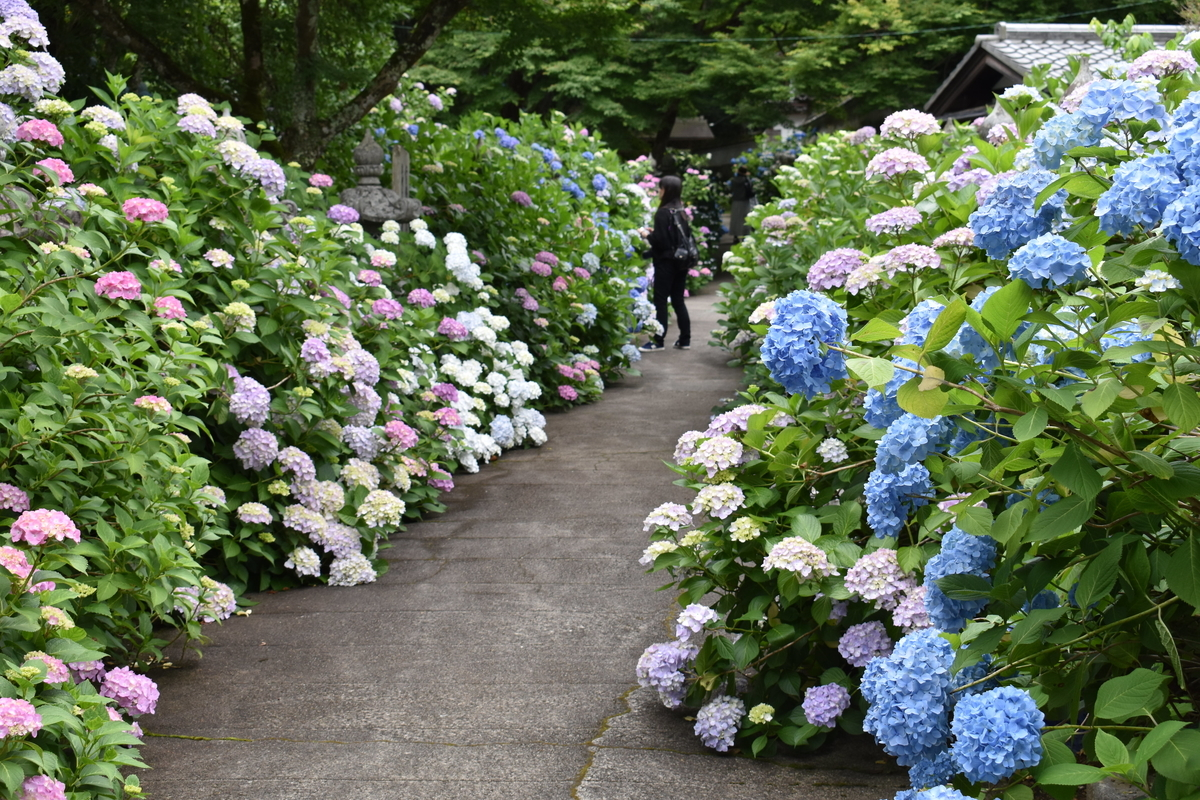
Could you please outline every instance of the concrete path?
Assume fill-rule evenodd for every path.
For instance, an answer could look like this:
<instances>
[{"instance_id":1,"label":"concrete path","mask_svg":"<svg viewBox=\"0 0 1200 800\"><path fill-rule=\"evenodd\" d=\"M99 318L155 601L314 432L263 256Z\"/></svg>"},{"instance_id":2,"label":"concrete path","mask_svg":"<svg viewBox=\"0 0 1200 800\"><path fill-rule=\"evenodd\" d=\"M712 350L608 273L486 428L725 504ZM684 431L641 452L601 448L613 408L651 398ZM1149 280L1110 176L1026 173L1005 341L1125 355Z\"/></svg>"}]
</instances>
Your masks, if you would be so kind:
<instances>
[{"instance_id":1,"label":"concrete path","mask_svg":"<svg viewBox=\"0 0 1200 800\"><path fill-rule=\"evenodd\" d=\"M314 588L257 596L253 615L212 627L203 660L156 675L162 694L157 715L142 722L149 732L180 738L147 737L143 757L154 769L141 776L149 796L158 800L291 800L337 797L419 800L631 800L684 796L690 800L874 800L890 796L906 782L861 739L816 757L768 762L711 754L700 745L683 713L666 711L635 683L634 665L646 645L667 639L672 595L655 590L665 579L644 574L637 560L646 543L640 521L659 502L691 500L663 465L682 431L705 427L712 406L735 391L739 375L704 335L716 324L712 288L689 302L696 330L694 350L653 353L643 358L644 375L611 387L599 403L550 417L547 446L510 453L475 476L464 476L448 498L448 512L393 536L389 572L373 585L350 588Z\"/></svg>"}]
</instances>

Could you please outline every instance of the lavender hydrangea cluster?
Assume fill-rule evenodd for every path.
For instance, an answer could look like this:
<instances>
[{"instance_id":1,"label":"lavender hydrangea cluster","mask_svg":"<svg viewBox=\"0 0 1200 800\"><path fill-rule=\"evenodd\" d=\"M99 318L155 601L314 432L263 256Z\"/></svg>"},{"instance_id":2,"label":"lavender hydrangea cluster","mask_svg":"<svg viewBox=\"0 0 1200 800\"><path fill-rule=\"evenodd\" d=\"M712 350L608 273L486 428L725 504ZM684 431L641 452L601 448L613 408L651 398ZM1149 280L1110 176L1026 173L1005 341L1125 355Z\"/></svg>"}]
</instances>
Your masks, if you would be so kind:
<instances>
[{"instance_id":1,"label":"lavender hydrangea cluster","mask_svg":"<svg viewBox=\"0 0 1200 800\"><path fill-rule=\"evenodd\" d=\"M898 147L888 149L876 155L869 161L865 171L865 177L870 178L877 176L893 177L911 172L926 173L930 171L930 167L926 159L921 155L906 148Z\"/></svg>"},{"instance_id":2,"label":"lavender hydrangea cluster","mask_svg":"<svg viewBox=\"0 0 1200 800\"><path fill-rule=\"evenodd\" d=\"M936 134L941 130L938 120L933 115L914 109L907 109L889 114L880 126L880 135L886 138L894 138L912 140L924 135Z\"/></svg>"},{"instance_id":3,"label":"lavender hydrangea cluster","mask_svg":"<svg viewBox=\"0 0 1200 800\"><path fill-rule=\"evenodd\" d=\"M706 513L714 519L725 519L744 505L745 498L743 490L730 482L706 486L699 491L693 503L692 513Z\"/></svg>"},{"instance_id":4,"label":"lavender hydrangea cluster","mask_svg":"<svg viewBox=\"0 0 1200 800\"><path fill-rule=\"evenodd\" d=\"M655 644L649 646L639 659L636 669L636 675L640 686L654 689L665 707L675 709L681 705L686 693L686 677L683 672L684 668L691 663L699 652L699 648L686 642L675 641Z\"/></svg>"},{"instance_id":5,"label":"lavender hydrangea cluster","mask_svg":"<svg viewBox=\"0 0 1200 800\"><path fill-rule=\"evenodd\" d=\"M367 558L360 553L353 553L335 559L331 562L328 582L330 586L354 586L374 582L377 577L377 573Z\"/></svg>"},{"instance_id":6,"label":"lavender hydrangea cluster","mask_svg":"<svg viewBox=\"0 0 1200 800\"><path fill-rule=\"evenodd\" d=\"M293 550L284 564L285 568L293 569L300 576L318 577L321 571L320 564L320 556L311 548L300 546Z\"/></svg>"},{"instance_id":7,"label":"lavender hydrangea cluster","mask_svg":"<svg viewBox=\"0 0 1200 800\"><path fill-rule=\"evenodd\" d=\"M790 392L810 398L829 391L831 381L847 377L845 357L828 346L843 346L847 328L846 311L827 297L798 289L775 303L776 316L769 329L761 349L762 359L774 379Z\"/></svg>"},{"instance_id":8,"label":"lavender hydrangea cluster","mask_svg":"<svg viewBox=\"0 0 1200 800\"><path fill-rule=\"evenodd\" d=\"M893 644L882 622L873 620L848 627L839 640L837 648L839 653L850 664L855 667L864 667L874 658L891 655Z\"/></svg>"},{"instance_id":9,"label":"lavender hydrangea cluster","mask_svg":"<svg viewBox=\"0 0 1200 800\"><path fill-rule=\"evenodd\" d=\"M720 617L712 608L697 603L693 603L684 608L679 615L676 622L675 634L677 639L682 642L688 642L694 634L700 634L707 623L718 621Z\"/></svg>"},{"instance_id":10,"label":"lavender hydrangea cluster","mask_svg":"<svg viewBox=\"0 0 1200 800\"><path fill-rule=\"evenodd\" d=\"M743 444L727 436L714 436L701 442L690 459L692 463L704 467L709 479L721 471L729 469L741 463L743 456Z\"/></svg>"},{"instance_id":11,"label":"lavender hydrangea cluster","mask_svg":"<svg viewBox=\"0 0 1200 800\"><path fill-rule=\"evenodd\" d=\"M949 709L950 668L953 661L953 650L949 642L939 636L937 630L927 629L908 634L900 640L890 656L871 660L864 672L859 689L870 705L863 723L864 730L872 734L886 752L896 757L900 764L910 766L923 759L936 757L944 748L950 732Z\"/></svg>"},{"instance_id":12,"label":"lavender hydrangea cluster","mask_svg":"<svg viewBox=\"0 0 1200 800\"><path fill-rule=\"evenodd\" d=\"M807 286L814 291L825 291L843 286L848 275L867 260L867 255L859 250L851 248L838 248L826 252L813 263L806 276Z\"/></svg>"},{"instance_id":13,"label":"lavender hydrangea cluster","mask_svg":"<svg viewBox=\"0 0 1200 800\"><path fill-rule=\"evenodd\" d=\"M864 225L868 231L877 234L897 234L909 231L922 222L922 215L916 208L909 206L898 206L884 211L867 218Z\"/></svg>"},{"instance_id":14,"label":"lavender hydrangea cluster","mask_svg":"<svg viewBox=\"0 0 1200 800\"><path fill-rule=\"evenodd\" d=\"M257 427L252 427L242 432L238 439L233 446L233 453L241 462L244 469L251 470L261 470L273 463L278 455L279 448L277 439L274 434Z\"/></svg>"},{"instance_id":15,"label":"lavender hydrangea cluster","mask_svg":"<svg viewBox=\"0 0 1200 800\"><path fill-rule=\"evenodd\" d=\"M704 745L720 752L726 752L733 744L742 719L746 712L744 704L737 697L721 696L708 702L697 713L694 730Z\"/></svg>"},{"instance_id":16,"label":"lavender hydrangea cluster","mask_svg":"<svg viewBox=\"0 0 1200 800\"><path fill-rule=\"evenodd\" d=\"M806 719L809 723L817 727L830 728L834 727L838 719L850 705L851 697L847 689L839 684L833 683L811 687L806 691L802 704L802 709Z\"/></svg>"},{"instance_id":17,"label":"lavender hydrangea cluster","mask_svg":"<svg viewBox=\"0 0 1200 800\"><path fill-rule=\"evenodd\" d=\"M675 532L692 524L692 517L684 506L674 503L664 503L653 510L644 521L644 532L656 527L666 527Z\"/></svg>"},{"instance_id":18,"label":"lavender hydrangea cluster","mask_svg":"<svg viewBox=\"0 0 1200 800\"><path fill-rule=\"evenodd\" d=\"M145 676L135 673L127 667L120 667L106 672L99 691L101 695L116 700L119 705L129 713L136 715L154 714L159 696L159 691L154 681Z\"/></svg>"},{"instance_id":19,"label":"lavender hydrangea cluster","mask_svg":"<svg viewBox=\"0 0 1200 800\"><path fill-rule=\"evenodd\" d=\"M1008 265L1010 277L1023 280L1033 288L1058 288L1088 279L1091 262L1086 250L1079 244L1053 233L1047 233L1036 238L1021 247L1011 258Z\"/></svg>"},{"instance_id":20,"label":"lavender hydrangea cluster","mask_svg":"<svg viewBox=\"0 0 1200 800\"><path fill-rule=\"evenodd\" d=\"M961 630L968 619L973 617L986 606L988 600L957 600L949 597L937 586L936 580L952 575L968 575L985 576L993 567L996 557L996 542L988 536L973 536L953 526L942 539L941 551L930 559L926 567L924 581L926 591L925 606L932 624L939 630L954 632Z\"/></svg>"},{"instance_id":21,"label":"lavender hydrangea cluster","mask_svg":"<svg viewBox=\"0 0 1200 800\"><path fill-rule=\"evenodd\" d=\"M956 766L970 781L994 783L1006 779L1019 769L1036 766L1042 759L1041 729L1045 722L1044 716L1028 693L1016 687L1004 686L963 698L956 707L951 728L954 738L951 753Z\"/></svg>"},{"instance_id":22,"label":"lavender hydrangea cluster","mask_svg":"<svg viewBox=\"0 0 1200 800\"><path fill-rule=\"evenodd\" d=\"M845 578L845 588L866 602L881 610L890 610L896 608L905 594L915 588L915 583L912 577L903 571L898 563L897 552L890 548L881 548L864 555L847 571Z\"/></svg>"},{"instance_id":23,"label":"lavender hydrangea cluster","mask_svg":"<svg viewBox=\"0 0 1200 800\"><path fill-rule=\"evenodd\" d=\"M290 472L297 481L310 481L316 478L316 469L311 457L295 446L289 446L279 451L276 461L283 472Z\"/></svg>"},{"instance_id":24,"label":"lavender hydrangea cluster","mask_svg":"<svg viewBox=\"0 0 1200 800\"><path fill-rule=\"evenodd\" d=\"M1058 177L1049 171L1035 169L1015 174L1001 180L979 208L970 215L969 224L975 236L975 244L985 250L990 259L1003 259L1013 250L1050 231L1052 225L1062 211L1066 200L1066 192L1061 190L1052 195L1040 208L1036 207L1036 196Z\"/></svg>"}]
</instances>

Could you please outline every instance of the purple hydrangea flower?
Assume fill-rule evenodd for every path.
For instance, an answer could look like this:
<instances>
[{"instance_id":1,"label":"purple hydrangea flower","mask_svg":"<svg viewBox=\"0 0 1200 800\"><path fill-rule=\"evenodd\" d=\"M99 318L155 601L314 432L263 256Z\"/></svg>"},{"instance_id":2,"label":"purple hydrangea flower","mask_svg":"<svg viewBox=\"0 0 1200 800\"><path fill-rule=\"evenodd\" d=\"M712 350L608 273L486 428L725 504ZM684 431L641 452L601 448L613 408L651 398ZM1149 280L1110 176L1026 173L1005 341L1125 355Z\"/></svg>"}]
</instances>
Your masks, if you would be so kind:
<instances>
[{"instance_id":1,"label":"purple hydrangea flower","mask_svg":"<svg viewBox=\"0 0 1200 800\"><path fill-rule=\"evenodd\" d=\"M274 462L279 450L278 441L273 434L260 428L255 427L244 430L233 447L233 453L241 462L244 469L251 470L260 470Z\"/></svg>"},{"instance_id":2,"label":"purple hydrangea flower","mask_svg":"<svg viewBox=\"0 0 1200 800\"><path fill-rule=\"evenodd\" d=\"M282 168L271 159L259 157L248 161L240 170L244 174L251 176L261 184L268 197L276 197L284 193L287 183L285 174ZM332 214L333 208L328 212Z\"/></svg>"},{"instance_id":3,"label":"purple hydrangea flower","mask_svg":"<svg viewBox=\"0 0 1200 800\"><path fill-rule=\"evenodd\" d=\"M814 291L825 291L843 286L848 275L867 260L866 254L859 250L850 248L839 248L824 253L809 269L806 280L809 288Z\"/></svg>"},{"instance_id":4,"label":"purple hydrangea flower","mask_svg":"<svg viewBox=\"0 0 1200 800\"><path fill-rule=\"evenodd\" d=\"M238 519L243 522L249 524L269 524L273 521L273 517L269 509L265 505L255 502L249 502L241 505L236 512Z\"/></svg>"},{"instance_id":5,"label":"purple hydrangea flower","mask_svg":"<svg viewBox=\"0 0 1200 800\"><path fill-rule=\"evenodd\" d=\"M722 696L710 701L701 708L697 714L694 729L704 745L720 752L726 752L732 746L742 718L746 713L744 705L740 699L734 697Z\"/></svg>"},{"instance_id":6,"label":"purple hydrangea flower","mask_svg":"<svg viewBox=\"0 0 1200 800\"><path fill-rule=\"evenodd\" d=\"M849 693L841 684L832 683L819 686L811 687L806 691L802 706L806 720L811 724L818 727L833 728L837 720L849 706L851 698Z\"/></svg>"},{"instance_id":7,"label":"purple hydrangea flower","mask_svg":"<svg viewBox=\"0 0 1200 800\"><path fill-rule=\"evenodd\" d=\"M217 132L215 126L211 120L204 116L200 115L186 115L179 119L178 124L180 129L190 133L212 139L217 138Z\"/></svg>"},{"instance_id":8,"label":"purple hydrangea flower","mask_svg":"<svg viewBox=\"0 0 1200 800\"><path fill-rule=\"evenodd\" d=\"M355 453L357 457L367 461L373 461L378 454L382 443L379 437L372 428L362 426L348 425L342 429L342 439Z\"/></svg>"},{"instance_id":9,"label":"purple hydrangea flower","mask_svg":"<svg viewBox=\"0 0 1200 800\"><path fill-rule=\"evenodd\" d=\"M230 396L229 407L231 412L240 423L249 425L253 427L261 427L269 417L271 398L267 389L253 378L235 378L235 392Z\"/></svg>"},{"instance_id":10,"label":"purple hydrangea flower","mask_svg":"<svg viewBox=\"0 0 1200 800\"><path fill-rule=\"evenodd\" d=\"M5 509L20 513L30 509L30 501L27 493L15 486L5 483L0 483L0 509Z\"/></svg>"},{"instance_id":11,"label":"purple hydrangea flower","mask_svg":"<svg viewBox=\"0 0 1200 800\"><path fill-rule=\"evenodd\" d=\"M636 670L639 686L655 689L664 706L674 709L680 706L686 693L686 678L682 671L698 654L699 648L685 642L675 641L650 645L638 660Z\"/></svg>"},{"instance_id":12,"label":"purple hydrangea flower","mask_svg":"<svg viewBox=\"0 0 1200 800\"><path fill-rule=\"evenodd\" d=\"M880 621L869 621L849 627L839 640L837 651L854 667L864 667L874 658L891 655L893 644L887 634L885 626Z\"/></svg>"},{"instance_id":13,"label":"purple hydrangea flower","mask_svg":"<svg viewBox=\"0 0 1200 800\"><path fill-rule=\"evenodd\" d=\"M328 209L327 217L335 223L346 225L354 223L359 220L359 213L354 209L348 206L341 204L335 204Z\"/></svg>"},{"instance_id":14,"label":"purple hydrangea flower","mask_svg":"<svg viewBox=\"0 0 1200 800\"><path fill-rule=\"evenodd\" d=\"M912 578L900 568L897 558L897 551L889 548L881 548L861 557L847 572L845 578L845 586L847 590L857 595L863 600L873 604L877 609L890 610L895 608L904 594L916 587Z\"/></svg>"},{"instance_id":15,"label":"purple hydrangea flower","mask_svg":"<svg viewBox=\"0 0 1200 800\"><path fill-rule=\"evenodd\" d=\"M763 570L778 569L799 574L801 581L814 576L818 578L836 575L838 571L828 560L826 553L815 545L799 536L785 538L776 543L762 563Z\"/></svg>"},{"instance_id":16,"label":"purple hydrangea flower","mask_svg":"<svg viewBox=\"0 0 1200 800\"><path fill-rule=\"evenodd\" d=\"M678 640L682 642L688 641L692 634L700 634L704 629L705 624L719 620L719 615L712 609L701 604L693 603L684 608L677 618L675 633Z\"/></svg>"},{"instance_id":17,"label":"purple hydrangea flower","mask_svg":"<svg viewBox=\"0 0 1200 800\"><path fill-rule=\"evenodd\" d=\"M884 211L870 217L864 222L867 230L876 234L898 234L911 230L922 222L922 215L917 209L910 206L898 206Z\"/></svg>"},{"instance_id":18,"label":"purple hydrangea flower","mask_svg":"<svg viewBox=\"0 0 1200 800\"><path fill-rule=\"evenodd\" d=\"M879 175L890 177L911 172L925 173L930 171L930 166L924 157L919 154L905 148L891 148L874 156L867 165L864 175L869 178Z\"/></svg>"},{"instance_id":19,"label":"purple hydrangea flower","mask_svg":"<svg viewBox=\"0 0 1200 800\"><path fill-rule=\"evenodd\" d=\"M290 446L280 450L276 460L283 472L291 472L297 481L310 481L316 479L316 469L311 457L298 448Z\"/></svg>"}]
</instances>

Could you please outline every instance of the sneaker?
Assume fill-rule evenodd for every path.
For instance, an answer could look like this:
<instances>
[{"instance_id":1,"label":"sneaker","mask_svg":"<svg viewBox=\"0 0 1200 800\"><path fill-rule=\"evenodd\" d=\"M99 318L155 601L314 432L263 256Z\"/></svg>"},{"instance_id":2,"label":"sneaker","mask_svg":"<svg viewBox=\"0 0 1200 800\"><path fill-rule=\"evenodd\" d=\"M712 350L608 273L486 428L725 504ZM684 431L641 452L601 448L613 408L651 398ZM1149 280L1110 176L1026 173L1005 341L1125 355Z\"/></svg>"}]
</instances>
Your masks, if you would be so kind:
<instances>
[{"instance_id":1,"label":"sneaker","mask_svg":"<svg viewBox=\"0 0 1200 800\"><path fill-rule=\"evenodd\" d=\"M690 344L686 344L681 342L680 340L676 340L674 344L674 349L686 350L690 350Z\"/></svg>"},{"instance_id":2,"label":"sneaker","mask_svg":"<svg viewBox=\"0 0 1200 800\"><path fill-rule=\"evenodd\" d=\"M654 341L649 341L639 347L639 350L643 352L654 352L663 350L666 347L662 344Z\"/></svg>"}]
</instances>

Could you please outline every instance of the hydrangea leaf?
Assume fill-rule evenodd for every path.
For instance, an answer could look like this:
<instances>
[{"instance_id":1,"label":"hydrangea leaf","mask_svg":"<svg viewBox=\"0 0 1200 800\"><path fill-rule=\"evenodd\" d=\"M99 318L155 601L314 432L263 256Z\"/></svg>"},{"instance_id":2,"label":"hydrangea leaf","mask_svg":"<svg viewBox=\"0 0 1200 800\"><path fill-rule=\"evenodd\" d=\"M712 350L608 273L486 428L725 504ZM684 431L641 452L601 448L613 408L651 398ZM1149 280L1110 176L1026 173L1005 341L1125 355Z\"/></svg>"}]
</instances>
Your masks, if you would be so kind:
<instances>
[{"instance_id":1,"label":"hydrangea leaf","mask_svg":"<svg viewBox=\"0 0 1200 800\"><path fill-rule=\"evenodd\" d=\"M1172 556L1166 571L1167 586L1178 596L1200 610L1200 538L1193 534Z\"/></svg>"},{"instance_id":2,"label":"hydrangea leaf","mask_svg":"<svg viewBox=\"0 0 1200 800\"><path fill-rule=\"evenodd\" d=\"M994 293L986 302L981 312L984 321L992 328L999 340L1006 341L1012 338L1020 324L1023 316L1028 312L1033 295L1032 289L1022 280L1014 279Z\"/></svg>"},{"instance_id":3,"label":"hydrangea leaf","mask_svg":"<svg viewBox=\"0 0 1200 800\"><path fill-rule=\"evenodd\" d=\"M1037 775L1038 783L1061 786L1079 786L1098 782L1107 777L1107 773L1099 768L1093 766L1078 764L1054 764L1040 771Z\"/></svg>"},{"instance_id":4,"label":"hydrangea leaf","mask_svg":"<svg viewBox=\"0 0 1200 800\"><path fill-rule=\"evenodd\" d=\"M1083 455L1076 444L1070 443L1051 469L1049 474L1081 498L1094 498L1100 491L1103 483L1099 474Z\"/></svg>"},{"instance_id":5,"label":"hydrangea leaf","mask_svg":"<svg viewBox=\"0 0 1200 800\"><path fill-rule=\"evenodd\" d=\"M940 390L922 391L920 385L923 379L918 376L905 383L897 392L897 401L902 409L922 418L929 419L939 416L949 400L948 394Z\"/></svg>"},{"instance_id":6,"label":"hydrangea leaf","mask_svg":"<svg viewBox=\"0 0 1200 800\"><path fill-rule=\"evenodd\" d=\"M847 360L847 366L849 370L865 382L869 387L876 388L884 386L895 375L895 367L890 361L879 358L856 358Z\"/></svg>"},{"instance_id":7,"label":"hydrangea leaf","mask_svg":"<svg viewBox=\"0 0 1200 800\"><path fill-rule=\"evenodd\" d=\"M1099 688L1094 708L1094 712L1097 717L1121 723L1133 717L1152 713L1161 704L1162 698L1159 688L1169 677L1145 668L1139 668L1128 674L1110 679Z\"/></svg>"},{"instance_id":8,"label":"hydrangea leaf","mask_svg":"<svg viewBox=\"0 0 1200 800\"><path fill-rule=\"evenodd\" d=\"M1077 495L1065 498L1039 512L1030 529L1029 533L1025 538L1025 542L1037 542L1046 541L1079 528L1091 517L1095 507L1094 498L1085 498Z\"/></svg>"},{"instance_id":9,"label":"hydrangea leaf","mask_svg":"<svg viewBox=\"0 0 1200 800\"><path fill-rule=\"evenodd\" d=\"M870 320L866 325L851 336L851 340L867 342L888 341L899 339L903 333L895 326L877 317Z\"/></svg>"},{"instance_id":10,"label":"hydrangea leaf","mask_svg":"<svg viewBox=\"0 0 1200 800\"><path fill-rule=\"evenodd\" d=\"M1200 731L1192 729L1184 729L1176 732L1151 760L1152 766L1161 774L1168 778L1190 784L1200 783Z\"/></svg>"},{"instance_id":11,"label":"hydrangea leaf","mask_svg":"<svg viewBox=\"0 0 1200 800\"><path fill-rule=\"evenodd\" d=\"M1081 574L1076 591L1076 601L1080 608L1087 608L1109 593L1114 586L1119 573L1120 560L1123 547L1123 540L1110 540L1105 548L1087 564Z\"/></svg>"},{"instance_id":12,"label":"hydrangea leaf","mask_svg":"<svg viewBox=\"0 0 1200 800\"><path fill-rule=\"evenodd\" d=\"M1165 746L1178 731L1186 727L1186 722L1179 720L1169 720L1158 724L1155 728L1148 733L1137 748L1134 754L1134 763L1143 764L1147 762Z\"/></svg>"},{"instance_id":13,"label":"hydrangea leaf","mask_svg":"<svg viewBox=\"0 0 1200 800\"><path fill-rule=\"evenodd\" d=\"M1173 383L1163 391L1163 407L1167 414L1169 420L1184 432L1188 432L1194 429L1200 422L1200 398L1191 386Z\"/></svg>"},{"instance_id":14,"label":"hydrangea leaf","mask_svg":"<svg viewBox=\"0 0 1200 800\"><path fill-rule=\"evenodd\" d=\"M1115 765L1130 763L1128 749L1117 737L1103 730L1098 730L1095 735L1094 748L1096 756L1105 767L1111 767Z\"/></svg>"},{"instance_id":15,"label":"hydrangea leaf","mask_svg":"<svg viewBox=\"0 0 1200 800\"><path fill-rule=\"evenodd\" d=\"M1107 378L1100 381L1095 388L1084 393L1081 400L1081 407L1085 414L1094 419L1099 419L1108 409L1116 399L1123 387L1120 381L1114 378Z\"/></svg>"},{"instance_id":16,"label":"hydrangea leaf","mask_svg":"<svg viewBox=\"0 0 1200 800\"><path fill-rule=\"evenodd\" d=\"M967 306L962 299L957 297L941 311L926 337L923 352L931 352L940 350L952 341L965 320Z\"/></svg>"},{"instance_id":17,"label":"hydrangea leaf","mask_svg":"<svg viewBox=\"0 0 1200 800\"><path fill-rule=\"evenodd\" d=\"M1019 418L1014 424L1013 428L1014 436L1019 441L1027 441L1039 436L1045 429L1048 423L1048 414L1044 407L1036 406L1028 413Z\"/></svg>"}]
</instances>

